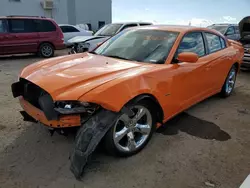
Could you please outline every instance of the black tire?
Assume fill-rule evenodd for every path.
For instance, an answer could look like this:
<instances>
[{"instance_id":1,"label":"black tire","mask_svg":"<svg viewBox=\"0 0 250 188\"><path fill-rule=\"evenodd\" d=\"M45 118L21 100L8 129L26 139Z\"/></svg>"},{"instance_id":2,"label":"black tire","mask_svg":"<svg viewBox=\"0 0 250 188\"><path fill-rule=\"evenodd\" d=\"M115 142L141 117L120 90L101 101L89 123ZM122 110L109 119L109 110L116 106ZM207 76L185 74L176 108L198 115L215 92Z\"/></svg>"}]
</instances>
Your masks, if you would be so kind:
<instances>
[{"instance_id":1,"label":"black tire","mask_svg":"<svg viewBox=\"0 0 250 188\"><path fill-rule=\"evenodd\" d=\"M39 48L39 56L46 58L49 58L54 56L54 51L55 51L53 46L49 43L42 43Z\"/></svg>"},{"instance_id":2,"label":"black tire","mask_svg":"<svg viewBox=\"0 0 250 188\"><path fill-rule=\"evenodd\" d=\"M133 103L127 106L127 108L131 109L135 106L137 105L145 107L150 112L152 119L152 124L150 132L147 138L142 145L135 150L130 152L126 151L122 151L117 148L115 144L113 135L115 130L115 123L107 133L104 138L103 142L106 152L111 155L115 156L124 157L128 157L136 154L142 150L148 143L152 136L152 135L156 129L156 116L152 109L152 105L147 101L143 100L145 101L139 101L138 103L134 104ZM119 117L118 118L122 116L125 113L123 112L119 112L121 113Z\"/></svg>"},{"instance_id":3,"label":"black tire","mask_svg":"<svg viewBox=\"0 0 250 188\"><path fill-rule=\"evenodd\" d=\"M221 92L220 91L220 96L224 98L229 97L232 93L234 88L237 75L237 67L234 65L233 65L230 70L223 85ZM230 75L232 72L233 70L235 73L234 83L232 89L231 91L230 89L230 93L227 87L229 86L227 85L229 80Z\"/></svg>"}]
</instances>

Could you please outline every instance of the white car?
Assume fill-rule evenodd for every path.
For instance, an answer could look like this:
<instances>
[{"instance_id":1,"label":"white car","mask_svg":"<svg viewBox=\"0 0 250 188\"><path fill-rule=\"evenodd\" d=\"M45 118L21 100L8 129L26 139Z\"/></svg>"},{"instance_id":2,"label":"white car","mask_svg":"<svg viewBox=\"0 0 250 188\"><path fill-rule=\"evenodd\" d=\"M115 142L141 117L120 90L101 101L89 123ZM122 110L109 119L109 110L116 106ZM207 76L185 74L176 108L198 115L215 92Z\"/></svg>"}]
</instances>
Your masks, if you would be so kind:
<instances>
[{"instance_id":1,"label":"white car","mask_svg":"<svg viewBox=\"0 0 250 188\"><path fill-rule=\"evenodd\" d=\"M77 36L92 36L94 32L86 30L84 28L77 26L66 24L59 24L59 26L61 29L63 33L64 37L64 42L66 46L70 46L71 45L68 41L72 38L76 37Z\"/></svg>"},{"instance_id":2,"label":"white car","mask_svg":"<svg viewBox=\"0 0 250 188\"><path fill-rule=\"evenodd\" d=\"M108 24L101 28L92 36L78 36L73 38L68 41L73 46L70 51L69 54L80 53L86 51L90 51L97 47L98 45L99 44L105 41L116 34L124 30L125 29L132 27L143 26L152 25L152 23L146 22L129 22L125 23L116 23Z\"/></svg>"}]
</instances>

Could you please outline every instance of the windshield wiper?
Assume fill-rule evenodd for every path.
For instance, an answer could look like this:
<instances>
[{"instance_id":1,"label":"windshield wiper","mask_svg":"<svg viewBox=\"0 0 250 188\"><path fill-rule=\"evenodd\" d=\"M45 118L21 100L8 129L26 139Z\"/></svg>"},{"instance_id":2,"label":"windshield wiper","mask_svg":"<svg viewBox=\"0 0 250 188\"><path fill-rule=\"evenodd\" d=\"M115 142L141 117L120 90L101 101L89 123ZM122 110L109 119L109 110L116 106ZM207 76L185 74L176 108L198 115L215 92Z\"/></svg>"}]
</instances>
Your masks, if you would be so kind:
<instances>
[{"instance_id":1,"label":"windshield wiper","mask_svg":"<svg viewBox=\"0 0 250 188\"><path fill-rule=\"evenodd\" d=\"M135 61L127 58L126 58L114 55L105 55L103 56L114 58L126 60L133 61Z\"/></svg>"},{"instance_id":2,"label":"windshield wiper","mask_svg":"<svg viewBox=\"0 0 250 188\"><path fill-rule=\"evenodd\" d=\"M89 51L88 53L94 54L98 54L94 51Z\"/></svg>"}]
</instances>

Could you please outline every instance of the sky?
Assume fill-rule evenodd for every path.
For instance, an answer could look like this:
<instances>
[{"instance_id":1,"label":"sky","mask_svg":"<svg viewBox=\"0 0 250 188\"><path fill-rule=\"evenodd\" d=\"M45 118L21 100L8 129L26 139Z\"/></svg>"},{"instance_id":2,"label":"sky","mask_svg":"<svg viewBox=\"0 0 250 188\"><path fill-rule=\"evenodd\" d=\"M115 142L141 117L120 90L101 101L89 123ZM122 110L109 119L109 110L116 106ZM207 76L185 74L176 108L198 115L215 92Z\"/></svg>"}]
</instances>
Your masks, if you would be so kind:
<instances>
[{"instance_id":1,"label":"sky","mask_svg":"<svg viewBox=\"0 0 250 188\"><path fill-rule=\"evenodd\" d=\"M155 24L170 24L187 25L190 23L194 26L200 26L205 27L214 23L238 23L242 18L246 16L250 16L250 0L177 0L121 0L112 0L112 22L140 21L147 21L151 22Z\"/></svg>"}]
</instances>

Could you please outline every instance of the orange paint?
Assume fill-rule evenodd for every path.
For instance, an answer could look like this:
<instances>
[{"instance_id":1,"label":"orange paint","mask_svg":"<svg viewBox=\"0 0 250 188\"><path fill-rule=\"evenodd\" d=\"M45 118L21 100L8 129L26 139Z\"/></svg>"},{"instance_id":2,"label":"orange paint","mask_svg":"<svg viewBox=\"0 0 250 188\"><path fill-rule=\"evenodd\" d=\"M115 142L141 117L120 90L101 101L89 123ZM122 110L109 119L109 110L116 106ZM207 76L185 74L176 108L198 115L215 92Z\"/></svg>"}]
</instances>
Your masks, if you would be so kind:
<instances>
[{"instance_id":1,"label":"orange paint","mask_svg":"<svg viewBox=\"0 0 250 188\"><path fill-rule=\"evenodd\" d=\"M20 77L24 78L36 84L48 92L52 97L54 101L69 100L77 100L99 104L104 108L114 111L119 112L124 105L136 96L143 94L149 94L154 96L162 107L164 114L164 122L186 109L210 96L220 92L229 71L233 64L237 63L240 67L244 53L243 48L240 44L228 41L224 36L217 32L204 28L200 28L180 26L148 26L149 29L175 31L180 32L170 52L165 64L154 64L130 61L106 57L89 53L85 53L65 56L45 60L29 66L23 70ZM184 62L177 64L172 64L172 61L180 42L185 34L194 31L201 31L213 33L223 38L226 42L228 47L219 51L197 58L193 53L184 53L178 57L191 61L193 63ZM72 115L72 122L65 123L63 120L48 122L43 113L39 112L40 121L47 125L52 124L52 126L71 124L75 126L79 125L79 120ZM39 118L36 114L38 110L22 100L20 104L26 104L24 108L32 117ZM141 28L132 28L136 30Z\"/></svg>"},{"instance_id":2,"label":"orange paint","mask_svg":"<svg viewBox=\"0 0 250 188\"><path fill-rule=\"evenodd\" d=\"M24 97L19 97L19 100L22 107L26 112L36 120L41 123L50 127L55 128L64 128L69 127L80 126L81 125L80 120L80 115L73 115L63 116L58 120L56 120L48 121L42 111L33 106L29 103L22 98Z\"/></svg>"}]
</instances>

